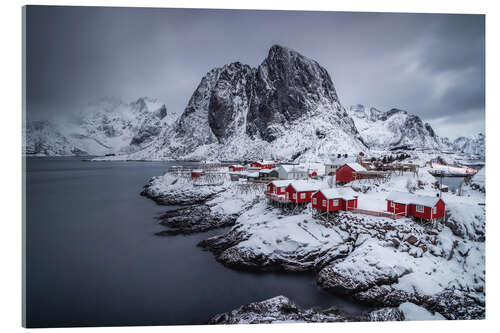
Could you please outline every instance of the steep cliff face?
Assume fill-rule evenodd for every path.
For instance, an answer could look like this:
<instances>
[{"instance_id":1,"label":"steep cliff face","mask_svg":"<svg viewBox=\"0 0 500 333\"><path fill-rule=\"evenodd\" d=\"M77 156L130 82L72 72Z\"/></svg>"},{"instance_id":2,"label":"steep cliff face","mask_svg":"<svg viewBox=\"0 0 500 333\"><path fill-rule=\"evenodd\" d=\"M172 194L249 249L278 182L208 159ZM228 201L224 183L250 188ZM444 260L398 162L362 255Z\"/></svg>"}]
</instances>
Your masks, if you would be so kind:
<instances>
[{"instance_id":1,"label":"steep cliff face","mask_svg":"<svg viewBox=\"0 0 500 333\"><path fill-rule=\"evenodd\" d=\"M360 151L367 149L360 138L354 122L340 103L333 83L327 71L315 61L307 58L292 50L278 45L274 45L261 65L255 69L237 62L212 70L203 77L184 111L170 132L166 130L154 146L137 153L132 158L207 159L265 158L278 157L286 159L323 158L333 153Z\"/></svg>"},{"instance_id":2,"label":"steep cliff face","mask_svg":"<svg viewBox=\"0 0 500 333\"><path fill-rule=\"evenodd\" d=\"M254 76L253 71L249 66L237 62L223 68L215 85L210 96L208 116L209 125L212 131L220 143L224 143L229 138L235 135L241 135L245 133L246 120L252 95L253 81Z\"/></svg>"},{"instance_id":3,"label":"steep cliff face","mask_svg":"<svg viewBox=\"0 0 500 333\"><path fill-rule=\"evenodd\" d=\"M381 149L389 149L398 147L411 148L419 148L442 149L447 147L439 137L428 123L424 123L419 116L410 114L406 111L394 108L386 112L381 111L373 107L368 109L364 106L359 104L350 107L350 113L364 141L370 148Z\"/></svg>"},{"instance_id":4,"label":"steep cliff face","mask_svg":"<svg viewBox=\"0 0 500 333\"><path fill-rule=\"evenodd\" d=\"M343 119L344 129L355 135L357 132L350 118L342 116L342 109L338 100L336 91L328 72L315 61L307 58L287 48L276 45L270 49L267 57L256 71L254 89L248 118L247 133L252 137L259 137L268 142L272 142L278 137L284 134L282 127L288 124L306 116L316 116L315 111L321 111L320 106L335 114L341 124Z\"/></svg>"}]
</instances>

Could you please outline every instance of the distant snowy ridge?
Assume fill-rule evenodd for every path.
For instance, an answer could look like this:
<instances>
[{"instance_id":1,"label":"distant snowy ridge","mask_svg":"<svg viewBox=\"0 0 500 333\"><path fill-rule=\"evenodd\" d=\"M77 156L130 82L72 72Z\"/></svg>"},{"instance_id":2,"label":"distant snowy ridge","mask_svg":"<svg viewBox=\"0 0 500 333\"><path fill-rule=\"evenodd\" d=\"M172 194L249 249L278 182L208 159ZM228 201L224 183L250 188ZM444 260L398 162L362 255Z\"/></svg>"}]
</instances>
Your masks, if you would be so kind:
<instances>
[{"instance_id":1,"label":"distant snowy ridge","mask_svg":"<svg viewBox=\"0 0 500 333\"><path fill-rule=\"evenodd\" d=\"M370 148L378 149L405 148L411 148L446 149L447 145L442 139L438 137L432 128L428 123L424 123L421 118L406 111L394 108L385 112L372 107L367 109L364 105L358 104L350 107L349 112L355 123L357 128L360 133L363 140Z\"/></svg>"},{"instance_id":2,"label":"distant snowy ridge","mask_svg":"<svg viewBox=\"0 0 500 333\"><path fill-rule=\"evenodd\" d=\"M154 143L144 150L122 157L128 159L247 159L278 157L287 160L326 159L333 153L348 153L366 151L367 147L363 142L352 119L339 101L335 88L328 72L315 61L285 47L275 45L270 48L267 58L256 68L236 62L212 70L203 77L184 111L169 131L165 131Z\"/></svg>"},{"instance_id":3,"label":"distant snowy ridge","mask_svg":"<svg viewBox=\"0 0 500 333\"><path fill-rule=\"evenodd\" d=\"M26 126L26 134L25 153L29 155L53 156L62 155L98 155L128 153L142 149L152 142L160 133L171 125L172 121L168 120L174 117L167 117L167 110L165 105L154 99L142 97L135 101L128 103L115 99L106 98L90 104L76 116L70 120L56 122L46 121L29 121Z\"/></svg>"},{"instance_id":4,"label":"distant snowy ridge","mask_svg":"<svg viewBox=\"0 0 500 333\"><path fill-rule=\"evenodd\" d=\"M485 155L485 136L482 132L478 134L470 137L465 137L461 136L456 139L452 143L454 150L468 154L477 155L484 157Z\"/></svg>"}]
</instances>

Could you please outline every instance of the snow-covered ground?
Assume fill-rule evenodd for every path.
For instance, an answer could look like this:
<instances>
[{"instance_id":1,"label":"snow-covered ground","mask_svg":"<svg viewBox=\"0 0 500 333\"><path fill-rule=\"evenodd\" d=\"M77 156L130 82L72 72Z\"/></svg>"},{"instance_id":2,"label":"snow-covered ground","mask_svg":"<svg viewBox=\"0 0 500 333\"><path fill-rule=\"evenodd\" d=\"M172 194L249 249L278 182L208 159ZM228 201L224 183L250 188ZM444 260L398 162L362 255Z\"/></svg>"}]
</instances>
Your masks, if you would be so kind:
<instances>
[{"instance_id":1,"label":"snow-covered ground","mask_svg":"<svg viewBox=\"0 0 500 333\"><path fill-rule=\"evenodd\" d=\"M446 206L447 220L434 226L420 224L408 218L394 219L344 212L332 216L329 222L313 216L310 205L302 210L286 211L268 204L263 196L264 186L260 185L226 181L220 186L195 186L191 179L170 174L151 180L148 190L151 197L166 199L185 195L190 201L204 202L204 210L210 219L231 216L233 227L227 232L202 241L200 245L214 252L218 261L230 267L258 270L276 269L294 271L313 270L318 271L318 284L330 292L353 294L357 299L370 302L383 306L392 306L412 302L428 310L418 310L413 305L405 304L399 310L415 313L405 318L422 319L441 319L440 315L433 315L436 311L446 318L479 318L484 316L485 257L484 250L485 210L483 192L464 185L461 197L451 193L441 193ZM341 192L358 195L358 208L385 212L387 195L393 191L413 192L417 194L434 196L438 193L434 186L435 178L429 174L428 167L421 166L416 174L410 172L392 175L387 181L360 180L337 189ZM329 187L327 177L319 181L324 189Z\"/></svg>"}]
</instances>

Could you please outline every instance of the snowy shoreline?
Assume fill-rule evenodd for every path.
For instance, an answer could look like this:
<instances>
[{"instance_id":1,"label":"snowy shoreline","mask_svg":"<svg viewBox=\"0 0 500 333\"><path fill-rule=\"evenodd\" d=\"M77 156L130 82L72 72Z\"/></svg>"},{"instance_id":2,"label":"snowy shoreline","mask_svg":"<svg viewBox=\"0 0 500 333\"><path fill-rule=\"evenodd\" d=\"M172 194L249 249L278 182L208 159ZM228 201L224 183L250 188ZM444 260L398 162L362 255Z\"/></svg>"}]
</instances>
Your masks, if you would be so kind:
<instances>
[{"instance_id":1,"label":"snowy shoreline","mask_svg":"<svg viewBox=\"0 0 500 333\"><path fill-rule=\"evenodd\" d=\"M439 319L484 319L485 298L484 287L484 205L484 193L467 186L462 197L443 192L443 199L447 202L448 220L434 228L417 223L408 218L395 220L346 212L337 214L328 222L311 217L310 206L295 214L289 214L267 204L262 189L242 190L241 184L227 180L220 186L194 186L188 177L169 173L151 179L142 194L163 205L179 205L183 207L167 213L160 220L166 228L165 235L199 232L222 227L233 226L228 231L201 241L198 245L213 253L217 261L232 269L259 271L277 270L284 271L312 271L316 273L318 286L331 293L349 295L358 301L382 308L395 308L407 302L438 315ZM434 179L423 167L416 176L406 175L394 176L386 183L375 186L358 181L347 190L364 189L358 193L360 205L370 209L383 209L384 199L389 189L404 190L411 185L419 193L426 194L435 191L432 186Z\"/></svg>"}]
</instances>

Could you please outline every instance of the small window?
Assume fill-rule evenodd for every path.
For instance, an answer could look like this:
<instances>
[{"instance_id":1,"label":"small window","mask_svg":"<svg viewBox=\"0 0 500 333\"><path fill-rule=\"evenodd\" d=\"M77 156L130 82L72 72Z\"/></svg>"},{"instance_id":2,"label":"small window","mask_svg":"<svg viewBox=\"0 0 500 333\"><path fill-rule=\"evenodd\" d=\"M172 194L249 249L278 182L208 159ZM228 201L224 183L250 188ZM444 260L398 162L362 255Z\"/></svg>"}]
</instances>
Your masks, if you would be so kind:
<instances>
[{"instance_id":1,"label":"small window","mask_svg":"<svg viewBox=\"0 0 500 333\"><path fill-rule=\"evenodd\" d=\"M285 191L285 187L280 187L280 191Z\"/></svg>"},{"instance_id":2,"label":"small window","mask_svg":"<svg viewBox=\"0 0 500 333\"><path fill-rule=\"evenodd\" d=\"M416 205L416 212L423 213L424 211L424 206L420 205Z\"/></svg>"},{"instance_id":3,"label":"small window","mask_svg":"<svg viewBox=\"0 0 500 333\"><path fill-rule=\"evenodd\" d=\"M333 206L338 206L339 205L339 201L337 200L333 200Z\"/></svg>"},{"instance_id":4,"label":"small window","mask_svg":"<svg viewBox=\"0 0 500 333\"><path fill-rule=\"evenodd\" d=\"M433 214L437 214L437 207L434 207L433 210Z\"/></svg>"},{"instance_id":5,"label":"small window","mask_svg":"<svg viewBox=\"0 0 500 333\"><path fill-rule=\"evenodd\" d=\"M315 198L314 197L312 201L315 206L317 203L317 199Z\"/></svg>"},{"instance_id":6,"label":"small window","mask_svg":"<svg viewBox=\"0 0 500 333\"><path fill-rule=\"evenodd\" d=\"M393 202L391 202L390 207L393 208L395 207L395 203Z\"/></svg>"},{"instance_id":7,"label":"small window","mask_svg":"<svg viewBox=\"0 0 500 333\"><path fill-rule=\"evenodd\" d=\"M323 206L326 207L326 200L323 200L322 203Z\"/></svg>"},{"instance_id":8,"label":"small window","mask_svg":"<svg viewBox=\"0 0 500 333\"><path fill-rule=\"evenodd\" d=\"M305 193L301 193L300 196L301 199L305 199L306 198L306 194Z\"/></svg>"},{"instance_id":9,"label":"small window","mask_svg":"<svg viewBox=\"0 0 500 333\"><path fill-rule=\"evenodd\" d=\"M293 195L293 199L297 199L297 195L295 192Z\"/></svg>"}]
</instances>

